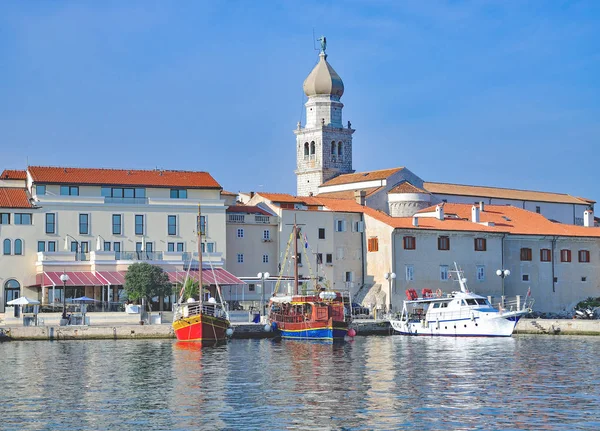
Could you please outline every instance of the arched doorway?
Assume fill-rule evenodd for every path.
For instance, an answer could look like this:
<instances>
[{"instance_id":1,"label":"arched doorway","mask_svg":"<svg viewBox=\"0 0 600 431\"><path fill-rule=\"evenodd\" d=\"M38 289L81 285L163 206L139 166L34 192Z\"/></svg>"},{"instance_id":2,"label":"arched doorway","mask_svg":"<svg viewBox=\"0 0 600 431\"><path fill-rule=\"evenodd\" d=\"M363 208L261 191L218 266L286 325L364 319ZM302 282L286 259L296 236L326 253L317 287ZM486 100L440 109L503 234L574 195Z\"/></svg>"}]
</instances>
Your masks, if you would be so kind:
<instances>
[{"instance_id":1,"label":"arched doorway","mask_svg":"<svg viewBox=\"0 0 600 431\"><path fill-rule=\"evenodd\" d=\"M4 283L4 304L6 305L7 302L20 297L20 287L21 289L20 283L14 279L10 279Z\"/></svg>"}]
</instances>

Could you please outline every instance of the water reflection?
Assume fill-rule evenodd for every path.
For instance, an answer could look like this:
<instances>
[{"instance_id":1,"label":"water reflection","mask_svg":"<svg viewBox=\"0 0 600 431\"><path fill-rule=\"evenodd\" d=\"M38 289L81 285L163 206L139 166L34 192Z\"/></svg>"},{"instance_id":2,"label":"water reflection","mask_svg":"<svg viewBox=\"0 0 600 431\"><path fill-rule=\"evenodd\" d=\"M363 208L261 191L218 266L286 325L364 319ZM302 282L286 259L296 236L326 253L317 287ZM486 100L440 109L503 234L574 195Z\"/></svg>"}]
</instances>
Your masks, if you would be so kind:
<instances>
[{"instance_id":1,"label":"water reflection","mask_svg":"<svg viewBox=\"0 0 600 431\"><path fill-rule=\"evenodd\" d=\"M597 365L600 337L566 337L522 336L506 339L460 339L392 336L388 337L358 337L353 343L331 344L299 341L237 340L212 348L200 348L196 343L178 343L170 340L33 342L12 342L1 345L0 377L2 416L0 429L13 430L109 430L224 429L247 430L319 429L328 430L416 429L427 430L450 429L532 429L549 430L600 429L599 369Z\"/></svg>"}]
</instances>

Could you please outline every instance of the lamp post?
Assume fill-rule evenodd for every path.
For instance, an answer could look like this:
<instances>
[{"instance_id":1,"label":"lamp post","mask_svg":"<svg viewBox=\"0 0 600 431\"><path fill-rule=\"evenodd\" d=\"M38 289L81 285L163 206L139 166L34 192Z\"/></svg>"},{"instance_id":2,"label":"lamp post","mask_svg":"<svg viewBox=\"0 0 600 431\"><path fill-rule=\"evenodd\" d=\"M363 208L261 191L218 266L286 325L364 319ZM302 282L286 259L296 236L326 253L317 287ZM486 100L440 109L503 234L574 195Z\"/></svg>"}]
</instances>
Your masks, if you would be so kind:
<instances>
[{"instance_id":1,"label":"lamp post","mask_svg":"<svg viewBox=\"0 0 600 431\"><path fill-rule=\"evenodd\" d=\"M68 244L68 240L70 237L72 241L75 242L76 246L75 253L75 260L80 260L79 258L80 244L78 240L77 240L72 236L66 233L64 245L64 250L67 251L69 250Z\"/></svg>"},{"instance_id":2,"label":"lamp post","mask_svg":"<svg viewBox=\"0 0 600 431\"><path fill-rule=\"evenodd\" d=\"M395 278L396 278L396 274L393 272L389 272L384 275L384 279L388 280L389 288L389 308L388 312L391 313L392 311L392 283Z\"/></svg>"},{"instance_id":3,"label":"lamp post","mask_svg":"<svg viewBox=\"0 0 600 431\"><path fill-rule=\"evenodd\" d=\"M504 279L511 274L510 270L506 269L497 269L496 274L502 279L501 296L502 306L504 306L505 294L505 292Z\"/></svg>"},{"instance_id":4,"label":"lamp post","mask_svg":"<svg viewBox=\"0 0 600 431\"><path fill-rule=\"evenodd\" d=\"M70 277L63 270L63 274L60 275L60 280L62 281L63 285L63 308L62 319L66 320L67 319L66 308L66 283L69 281Z\"/></svg>"},{"instance_id":5,"label":"lamp post","mask_svg":"<svg viewBox=\"0 0 600 431\"><path fill-rule=\"evenodd\" d=\"M257 274L258 278L262 280L261 291L261 316L265 314L264 311L264 300L265 284L265 280L270 276L269 272L260 272Z\"/></svg>"}]
</instances>

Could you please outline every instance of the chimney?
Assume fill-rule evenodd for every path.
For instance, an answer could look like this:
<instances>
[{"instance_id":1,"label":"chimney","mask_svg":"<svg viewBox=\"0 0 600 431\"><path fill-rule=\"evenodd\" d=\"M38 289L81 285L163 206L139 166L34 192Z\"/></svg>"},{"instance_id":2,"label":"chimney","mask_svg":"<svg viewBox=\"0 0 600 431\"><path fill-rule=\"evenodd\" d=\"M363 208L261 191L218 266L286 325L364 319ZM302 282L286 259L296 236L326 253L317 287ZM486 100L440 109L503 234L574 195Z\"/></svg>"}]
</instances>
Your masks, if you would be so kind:
<instances>
[{"instance_id":1,"label":"chimney","mask_svg":"<svg viewBox=\"0 0 600 431\"><path fill-rule=\"evenodd\" d=\"M412 225L416 227L418 227L418 218L417 216L413 216L412 221Z\"/></svg>"},{"instance_id":2,"label":"chimney","mask_svg":"<svg viewBox=\"0 0 600 431\"><path fill-rule=\"evenodd\" d=\"M250 191L250 199L252 199L255 193L254 191Z\"/></svg>"},{"instance_id":3,"label":"chimney","mask_svg":"<svg viewBox=\"0 0 600 431\"><path fill-rule=\"evenodd\" d=\"M442 205L437 205L435 210L436 216L436 218L440 220L444 220L444 209Z\"/></svg>"},{"instance_id":4,"label":"chimney","mask_svg":"<svg viewBox=\"0 0 600 431\"><path fill-rule=\"evenodd\" d=\"M471 221L474 223L479 223L480 221L480 210L482 205L483 207L483 202L480 202L480 206L473 205L472 207L471 216L472 214Z\"/></svg>"},{"instance_id":5,"label":"chimney","mask_svg":"<svg viewBox=\"0 0 600 431\"><path fill-rule=\"evenodd\" d=\"M479 208L480 212L484 212L485 206L484 202L482 201L480 201L479 204Z\"/></svg>"},{"instance_id":6,"label":"chimney","mask_svg":"<svg viewBox=\"0 0 600 431\"><path fill-rule=\"evenodd\" d=\"M583 216L583 220L585 228L586 227L594 227L594 218L593 211L590 209L584 211Z\"/></svg>"},{"instance_id":7,"label":"chimney","mask_svg":"<svg viewBox=\"0 0 600 431\"><path fill-rule=\"evenodd\" d=\"M365 206L366 202L366 191L364 190L356 190L354 193L355 200L359 205L364 206Z\"/></svg>"}]
</instances>

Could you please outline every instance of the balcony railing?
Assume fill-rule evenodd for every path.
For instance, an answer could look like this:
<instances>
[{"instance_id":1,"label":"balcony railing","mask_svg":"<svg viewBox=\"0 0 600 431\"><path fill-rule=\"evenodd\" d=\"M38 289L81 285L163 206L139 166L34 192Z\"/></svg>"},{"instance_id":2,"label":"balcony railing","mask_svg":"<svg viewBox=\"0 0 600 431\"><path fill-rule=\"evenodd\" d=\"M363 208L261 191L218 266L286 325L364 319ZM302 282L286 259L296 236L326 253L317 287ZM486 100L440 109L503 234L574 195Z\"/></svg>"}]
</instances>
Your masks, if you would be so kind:
<instances>
[{"instance_id":1,"label":"balcony railing","mask_svg":"<svg viewBox=\"0 0 600 431\"><path fill-rule=\"evenodd\" d=\"M148 204L148 198L144 197L121 197L123 198L115 197L104 197L105 204L122 204L139 205Z\"/></svg>"},{"instance_id":2,"label":"balcony railing","mask_svg":"<svg viewBox=\"0 0 600 431\"><path fill-rule=\"evenodd\" d=\"M122 251L120 252L115 252L115 260L124 260L143 261L147 260L150 261L154 261L163 260L163 252L161 251L152 252L148 251Z\"/></svg>"},{"instance_id":3,"label":"balcony railing","mask_svg":"<svg viewBox=\"0 0 600 431\"><path fill-rule=\"evenodd\" d=\"M244 223L245 221L245 215L243 214L229 214L228 217L228 221L231 222L240 223Z\"/></svg>"},{"instance_id":4,"label":"balcony railing","mask_svg":"<svg viewBox=\"0 0 600 431\"><path fill-rule=\"evenodd\" d=\"M269 216L259 215L255 215L255 222L258 223L264 224L268 224L270 220L270 218Z\"/></svg>"}]
</instances>

